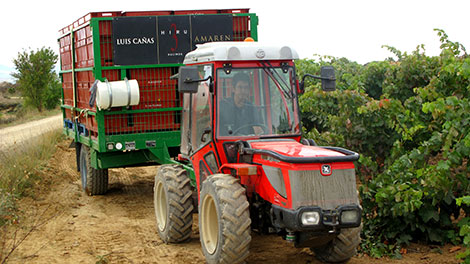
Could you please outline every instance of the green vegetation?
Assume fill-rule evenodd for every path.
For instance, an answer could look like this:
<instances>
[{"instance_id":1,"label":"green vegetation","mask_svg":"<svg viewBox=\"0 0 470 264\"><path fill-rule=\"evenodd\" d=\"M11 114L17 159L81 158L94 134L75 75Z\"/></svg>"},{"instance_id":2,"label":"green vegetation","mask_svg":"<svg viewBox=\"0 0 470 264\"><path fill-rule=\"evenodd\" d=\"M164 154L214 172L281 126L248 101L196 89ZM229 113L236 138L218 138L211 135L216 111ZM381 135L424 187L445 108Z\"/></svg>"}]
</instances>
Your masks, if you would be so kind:
<instances>
[{"instance_id":1,"label":"green vegetation","mask_svg":"<svg viewBox=\"0 0 470 264\"><path fill-rule=\"evenodd\" d=\"M470 241L469 213L470 209L468 198L457 199L469 195L470 187L468 162L470 154L470 58L460 43L450 41L444 31L436 30L441 42L441 55L433 57L426 56L423 44L410 54L404 53L392 47L384 46L398 58L361 65L343 58L321 57L315 60L302 60L297 63L299 76L305 73L318 73L321 65L329 64L335 66L337 77L337 91L328 94L321 91L318 84L311 83L300 100L303 122L306 135L321 145L339 145L361 153L357 168L362 184L360 191L364 213L364 221L362 251L372 256L400 256L400 247L414 241L442 244L451 243L469 245ZM469 261L469 250L462 257Z\"/></svg>"},{"instance_id":2,"label":"green vegetation","mask_svg":"<svg viewBox=\"0 0 470 264\"><path fill-rule=\"evenodd\" d=\"M459 221L458 225L460 229L459 231L459 235L463 237L463 245L467 248L464 252L457 255L458 258L463 259L466 264L470 263L470 217L466 217ZM470 196L463 196L465 197L457 198L456 201L457 206L461 206L463 205L470 206Z\"/></svg>"},{"instance_id":3,"label":"green vegetation","mask_svg":"<svg viewBox=\"0 0 470 264\"><path fill-rule=\"evenodd\" d=\"M22 124L27 122L41 119L49 117L61 113L60 109L57 107L51 110L47 110L40 112L36 109L29 107L25 107L20 103L14 107L11 111L4 112L0 111L0 129L11 126Z\"/></svg>"},{"instance_id":4,"label":"green vegetation","mask_svg":"<svg viewBox=\"0 0 470 264\"><path fill-rule=\"evenodd\" d=\"M56 148L56 144L65 138L59 129L43 135L33 141L24 142L19 149L7 151L0 151L0 251L0 263L5 263L8 258L29 234L37 227L37 223L30 227L23 224L22 213L18 208L18 200L26 196L34 195L34 189L40 182L44 182L47 171L47 165Z\"/></svg>"},{"instance_id":5,"label":"green vegetation","mask_svg":"<svg viewBox=\"0 0 470 264\"><path fill-rule=\"evenodd\" d=\"M16 90L17 85L7 82L2 82L0 85L0 129L9 126L17 125L23 123L47 117L57 114L61 112L58 106L50 110L47 110L40 112L32 106L26 106L23 99L20 94Z\"/></svg>"},{"instance_id":6,"label":"green vegetation","mask_svg":"<svg viewBox=\"0 0 470 264\"><path fill-rule=\"evenodd\" d=\"M25 103L34 107L41 113L44 108L49 109L54 109L59 103L59 99L61 95L61 86L58 75L55 73L54 68L58 58L52 49L44 47L35 51L30 50L29 52L25 50L17 55L19 56L13 61L16 71L16 72L11 75L16 79L17 88L25 99Z\"/></svg>"},{"instance_id":7,"label":"green vegetation","mask_svg":"<svg viewBox=\"0 0 470 264\"><path fill-rule=\"evenodd\" d=\"M13 224L17 222L18 218L18 214L16 204L18 199L26 195L31 195L30 188L34 186L42 180L42 176L49 159L55 151L56 143L64 138L60 130L50 132L31 142L27 142L23 143L21 148L13 151L8 151L0 152L0 186L0 228L8 224Z\"/></svg>"},{"instance_id":8,"label":"green vegetation","mask_svg":"<svg viewBox=\"0 0 470 264\"><path fill-rule=\"evenodd\" d=\"M8 82L4 81L0 83L0 92L1 94L5 94L14 95L16 92L16 84L15 84Z\"/></svg>"},{"instance_id":9,"label":"green vegetation","mask_svg":"<svg viewBox=\"0 0 470 264\"><path fill-rule=\"evenodd\" d=\"M21 115L22 109L21 103L22 99L17 96L19 95L14 94L16 90L16 85L8 82L1 82L0 85L0 126L3 124L9 123L16 119L16 115Z\"/></svg>"}]
</instances>

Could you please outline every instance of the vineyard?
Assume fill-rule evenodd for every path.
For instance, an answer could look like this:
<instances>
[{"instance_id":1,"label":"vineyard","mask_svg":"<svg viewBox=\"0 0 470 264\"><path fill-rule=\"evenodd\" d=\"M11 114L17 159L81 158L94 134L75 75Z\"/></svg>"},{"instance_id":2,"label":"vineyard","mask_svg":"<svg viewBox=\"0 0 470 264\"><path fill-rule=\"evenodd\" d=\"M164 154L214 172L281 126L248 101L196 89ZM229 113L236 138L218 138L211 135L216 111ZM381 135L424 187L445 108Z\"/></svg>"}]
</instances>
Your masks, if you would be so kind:
<instances>
[{"instance_id":1,"label":"vineyard","mask_svg":"<svg viewBox=\"0 0 470 264\"><path fill-rule=\"evenodd\" d=\"M426 56L424 45L419 46L410 54L385 45L394 58L361 65L346 59L322 56L312 60L297 61L298 75L306 73L318 73L322 65L332 65L336 68L337 90L331 93L322 92L318 85L312 82L300 100L302 119L307 137L314 139L318 145L332 145L344 147L361 153L361 157L356 166L360 180L359 188L364 212L363 217L362 252L375 257L388 256L399 257L403 247L412 242L424 242L430 244L443 244L448 243L470 245L470 210L469 183L470 167L468 163L470 154L470 57L461 43L450 41L445 31L435 29L442 45L440 56ZM470 250L464 250L457 256L470 263Z\"/></svg>"}]
</instances>

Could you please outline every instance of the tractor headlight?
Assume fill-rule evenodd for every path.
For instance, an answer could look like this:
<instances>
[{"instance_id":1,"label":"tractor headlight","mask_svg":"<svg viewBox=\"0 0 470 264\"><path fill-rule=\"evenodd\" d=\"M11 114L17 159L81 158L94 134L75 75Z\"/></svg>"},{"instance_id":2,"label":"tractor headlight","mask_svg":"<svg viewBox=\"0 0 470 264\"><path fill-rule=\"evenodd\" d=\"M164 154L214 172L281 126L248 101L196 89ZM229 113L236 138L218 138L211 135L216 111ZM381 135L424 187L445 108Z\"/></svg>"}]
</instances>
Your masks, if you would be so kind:
<instances>
[{"instance_id":1,"label":"tractor headlight","mask_svg":"<svg viewBox=\"0 0 470 264\"><path fill-rule=\"evenodd\" d=\"M340 218L340 222L343 224L351 224L358 223L360 220L360 215L359 210L343 210L341 213Z\"/></svg>"},{"instance_id":2,"label":"tractor headlight","mask_svg":"<svg viewBox=\"0 0 470 264\"><path fill-rule=\"evenodd\" d=\"M307 226L318 225L320 220L320 216L319 212L313 211L304 211L301 215L301 221L302 225Z\"/></svg>"}]
</instances>

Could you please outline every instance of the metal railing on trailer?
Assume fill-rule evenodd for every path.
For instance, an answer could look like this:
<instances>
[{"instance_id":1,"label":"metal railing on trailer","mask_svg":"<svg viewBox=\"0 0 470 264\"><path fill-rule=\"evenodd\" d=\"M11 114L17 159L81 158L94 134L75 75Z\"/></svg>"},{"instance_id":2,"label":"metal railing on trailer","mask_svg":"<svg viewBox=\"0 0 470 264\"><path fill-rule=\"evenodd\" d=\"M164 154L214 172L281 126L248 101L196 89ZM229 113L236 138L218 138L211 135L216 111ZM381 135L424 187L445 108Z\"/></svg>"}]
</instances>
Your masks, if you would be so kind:
<instances>
[{"instance_id":1,"label":"metal railing on trailer","mask_svg":"<svg viewBox=\"0 0 470 264\"><path fill-rule=\"evenodd\" d=\"M112 38L113 31L112 24L113 18L120 16L149 16L162 15L189 16L193 11L153 11L149 12L114 12L90 13L60 31L62 35L59 39L61 69L60 73L63 85L63 101L64 133L79 143L87 145L94 150L92 154L92 165L97 168L106 168L136 165L150 161L162 164L171 162L170 157L176 153L180 144L181 98L176 89L176 80L170 80L170 76L176 73L182 64L178 63L131 65L115 65ZM95 105L90 107L90 88L95 80L112 82L127 79L138 80L140 91L140 104L129 107L116 107L109 110L99 110ZM234 10L201 10L201 14L231 14L233 18L233 41L243 41L247 36L257 40L258 17L244 9L238 12Z\"/></svg>"}]
</instances>

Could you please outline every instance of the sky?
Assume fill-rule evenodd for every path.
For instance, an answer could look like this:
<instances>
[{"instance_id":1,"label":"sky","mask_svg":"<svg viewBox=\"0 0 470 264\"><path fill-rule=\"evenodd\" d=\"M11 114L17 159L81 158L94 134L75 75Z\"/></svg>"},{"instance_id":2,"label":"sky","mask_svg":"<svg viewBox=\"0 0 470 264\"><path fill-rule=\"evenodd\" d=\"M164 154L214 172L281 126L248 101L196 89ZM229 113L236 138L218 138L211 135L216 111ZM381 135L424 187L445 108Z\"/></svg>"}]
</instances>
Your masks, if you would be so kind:
<instances>
[{"instance_id":1,"label":"sky","mask_svg":"<svg viewBox=\"0 0 470 264\"><path fill-rule=\"evenodd\" d=\"M444 29L450 40L459 42L470 50L469 10L470 0L396 0L392 1L376 0L330 0L264 1L256 0L219 1L212 0L198 1L192 0L154 1L122 0L38 1L15 0L2 2L2 14L0 18L0 81L12 81L10 74L14 69L13 59L23 50L36 49L43 47L50 47L58 54L57 39L59 35L58 30L90 12L109 11L176 10L211 9L250 8L250 13L256 13L259 19L258 32L258 41L287 45L295 48L301 58L314 58L315 54L347 58L362 64L373 61L386 59L394 56L381 45L392 46L402 51L410 53L420 44L424 44L428 55L438 55L440 43L435 28Z\"/></svg>"}]
</instances>

